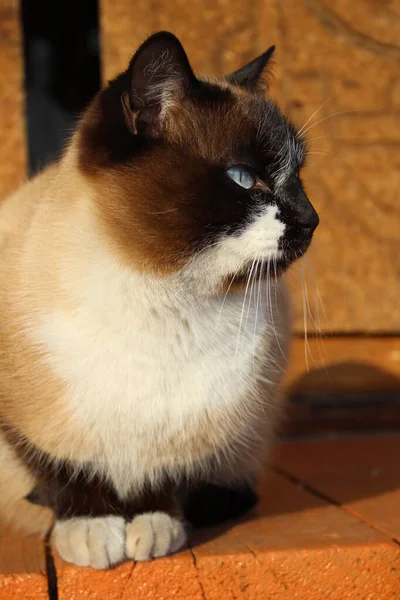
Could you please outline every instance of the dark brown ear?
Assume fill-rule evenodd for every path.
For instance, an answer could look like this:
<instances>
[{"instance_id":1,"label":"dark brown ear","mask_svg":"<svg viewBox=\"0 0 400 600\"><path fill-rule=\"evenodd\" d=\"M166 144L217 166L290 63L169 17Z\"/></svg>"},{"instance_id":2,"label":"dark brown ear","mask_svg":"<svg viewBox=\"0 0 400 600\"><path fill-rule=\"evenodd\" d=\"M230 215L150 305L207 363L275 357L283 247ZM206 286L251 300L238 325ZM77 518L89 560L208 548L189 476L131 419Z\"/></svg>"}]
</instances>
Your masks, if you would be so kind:
<instances>
[{"instance_id":1,"label":"dark brown ear","mask_svg":"<svg viewBox=\"0 0 400 600\"><path fill-rule=\"evenodd\" d=\"M131 60L128 70L128 90L122 97L122 103L126 121L129 128L134 135L140 131L156 138L161 132L163 123L171 108L176 107L189 90L196 80L182 45L174 35L168 32L159 32L146 40L137 51Z\"/></svg>"},{"instance_id":2,"label":"dark brown ear","mask_svg":"<svg viewBox=\"0 0 400 600\"><path fill-rule=\"evenodd\" d=\"M275 46L271 46L268 50L258 57L240 69L234 72L226 77L229 83L235 84L250 90L251 91L257 91L261 86L259 85L261 77L267 66L275 50Z\"/></svg>"}]
</instances>

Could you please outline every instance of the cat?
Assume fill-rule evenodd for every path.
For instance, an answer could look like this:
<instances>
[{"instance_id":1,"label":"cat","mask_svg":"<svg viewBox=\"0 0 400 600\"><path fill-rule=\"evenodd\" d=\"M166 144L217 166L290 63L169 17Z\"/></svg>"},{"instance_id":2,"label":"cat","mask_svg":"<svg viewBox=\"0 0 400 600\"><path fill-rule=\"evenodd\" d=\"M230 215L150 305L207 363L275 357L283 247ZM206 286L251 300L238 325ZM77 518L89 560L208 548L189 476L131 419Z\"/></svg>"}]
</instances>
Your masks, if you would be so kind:
<instances>
[{"instance_id":1,"label":"cat","mask_svg":"<svg viewBox=\"0 0 400 600\"><path fill-rule=\"evenodd\" d=\"M62 558L77 565L103 569L127 559L146 560L167 555L185 546L190 526L205 526L240 514L256 504L255 484L285 406L280 384L285 368L290 332L290 307L282 275L308 248L319 219L304 190L299 174L306 156L305 141L272 100L265 98L265 81L274 47L226 78L196 78L181 43L172 33L160 32L148 38L134 54L126 71L100 91L83 115L63 157L0 204L0 516L29 531L44 534L52 527L52 541Z\"/></svg>"}]
</instances>

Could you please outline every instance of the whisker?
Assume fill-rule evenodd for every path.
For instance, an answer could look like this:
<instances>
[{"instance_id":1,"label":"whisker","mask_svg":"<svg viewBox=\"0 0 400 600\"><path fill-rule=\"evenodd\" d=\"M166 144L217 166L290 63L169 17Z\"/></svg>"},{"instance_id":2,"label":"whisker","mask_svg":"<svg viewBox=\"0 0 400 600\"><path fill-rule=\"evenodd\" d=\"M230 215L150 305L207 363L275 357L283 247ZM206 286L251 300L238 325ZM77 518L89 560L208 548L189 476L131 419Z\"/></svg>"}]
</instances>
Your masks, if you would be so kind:
<instances>
[{"instance_id":1,"label":"whisker","mask_svg":"<svg viewBox=\"0 0 400 600\"><path fill-rule=\"evenodd\" d=\"M199 256L203 254L208 252L209 250L213 248L221 245L221 243L222 242L219 241L209 244L197 252L194 257L193 260L197 260Z\"/></svg>"},{"instance_id":2,"label":"whisker","mask_svg":"<svg viewBox=\"0 0 400 600\"><path fill-rule=\"evenodd\" d=\"M256 260L254 259L248 276L247 278L247 282L243 301L239 326L235 354L235 360L236 362L237 355L240 339L242 327L243 318L247 295L248 290L250 282L254 268Z\"/></svg>"},{"instance_id":3,"label":"whisker","mask_svg":"<svg viewBox=\"0 0 400 600\"><path fill-rule=\"evenodd\" d=\"M317 333L322 336L324 334L323 333L311 309L309 300L306 277L304 275L303 264L302 262L298 264L300 265L299 266L302 270L302 274L305 286L305 295L306 303L308 314L315 328Z\"/></svg>"},{"instance_id":4,"label":"whisker","mask_svg":"<svg viewBox=\"0 0 400 600\"><path fill-rule=\"evenodd\" d=\"M326 322L328 321L326 313L320 293L314 277L313 271L306 257L303 257L303 263L308 273L312 280L314 290L316 295L315 308L315 318L317 344L321 362L325 365L326 361L326 354L324 348L323 341L326 336L324 332L320 326L320 316L319 312L320 306L323 313ZM329 380L331 379L329 372L326 366L324 366L324 370Z\"/></svg>"},{"instance_id":5,"label":"whisker","mask_svg":"<svg viewBox=\"0 0 400 600\"><path fill-rule=\"evenodd\" d=\"M247 332L247 327L250 311L252 300L253 288L254 290L255 282L257 277L258 267L259 265L258 260L256 257L255 266L256 267L254 271L250 288L249 298L249 302L247 310L246 318L244 328L244 332Z\"/></svg>"},{"instance_id":6,"label":"whisker","mask_svg":"<svg viewBox=\"0 0 400 600\"><path fill-rule=\"evenodd\" d=\"M253 337L253 371L255 375L255 362L254 358L255 354L254 350L255 348L255 339L257 327L258 311L259 294L261 277L261 270L263 266L262 259L257 255L256 265L257 265L254 275L254 296L253 305L255 308L254 316Z\"/></svg>"},{"instance_id":7,"label":"whisker","mask_svg":"<svg viewBox=\"0 0 400 600\"><path fill-rule=\"evenodd\" d=\"M303 256L303 263L313 282L313 285L316 291L317 297L318 307L320 307L323 313L324 318L328 328L328 331L330 331L329 321L320 292L315 280L315 277L311 265L307 256Z\"/></svg>"},{"instance_id":8,"label":"whisker","mask_svg":"<svg viewBox=\"0 0 400 600\"><path fill-rule=\"evenodd\" d=\"M304 345L305 359L307 372L309 372L309 364L308 359L309 345L308 341L307 324L307 316L305 303L305 299L303 282L303 278L301 277L302 296L303 304L303 319L304 335L304 339L305 343ZM300 277L301 275L301 271L299 271L300 273Z\"/></svg>"},{"instance_id":9,"label":"whisker","mask_svg":"<svg viewBox=\"0 0 400 600\"><path fill-rule=\"evenodd\" d=\"M271 259L268 259L267 266L267 300L269 308L269 312L271 323L272 329L274 333L277 344L281 354L285 358L286 358L282 348L279 341L275 323L272 304L271 283L271 277L270 273Z\"/></svg>"},{"instance_id":10,"label":"whisker","mask_svg":"<svg viewBox=\"0 0 400 600\"><path fill-rule=\"evenodd\" d=\"M326 100L323 104L321 104L307 120L303 125L299 131L298 130L298 135L300 135L307 125L320 110L332 99L332 96Z\"/></svg>"},{"instance_id":11,"label":"whisker","mask_svg":"<svg viewBox=\"0 0 400 600\"><path fill-rule=\"evenodd\" d=\"M220 310L218 316L218 324L219 322L221 317L222 311L224 307L227 297L232 285L234 280L237 275L238 271L236 271L233 275L230 282L223 299Z\"/></svg>"},{"instance_id":12,"label":"whisker","mask_svg":"<svg viewBox=\"0 0 400 600\"><path fill-rule=\"evenodd\" d=\"M276 252L273 257L273 262L275 279L274 284L275 304L276 308L278 307L277 292L277 287L278 287L276 283L278 279L277 276L277 257Z\"/></svg>"},{"instance_id":13,"label":"whisker","mask_svg":"<svg viewBox=\"0 0 400 600\"><path fill-rule=\"evenodd\" d=\"M147 212L147 214L152 215L160 215L174 212L178 210L178 207L167 210L155 212Z\"/></svg>"},{"instance_id":14,"label":"whisker","mask_svg":"<svg viewBox=\"0 0 400 600\"><path fill-rule=\"evenodd\" d=\"M325 335L323 331L320 326L319 307L320 302L323 312L325 313L321 297L320 296L318 288L316 285L314 276L311 267L305 257L303 257L302 264L301 266L306 268L308 272L312 279L314 289L317 293L317 300L315 304L315 319L310 307L308 299L307 285L306 278L304 278L306 283L306 299L308 307L308 311L316 330L315 332L317 343L318 350L320 359L324 370L329 380L331 379L330 375L326 367L325 362L326 355L325 355L323 342Z\"/></svg>"},{"instance_id":15,"label":"whisker","mask_svg":"<svg viewBox=\"0 0 400 600\"><path fill-rule=\"evenodd\" d=\"M333 156L333 154L332 152L318 151L307 151L308 156L310 154L312 154L328 156Z\"/></svg>"},{"instance_id":16,"label":"whisker","mask_svg":"<svg viewBox=\"0 0 400 600\"><path fill-rule=\"evenodd\" d=\"M264 269L264 265L261 260L259 263L259 272L258 285L256 303L256 309L254 325L253 334L253 371L255 375L255 365L256 343L256 335L258 315L261 296L261 292L262 278Z\"/></svg>"},{"instance_id":17,"label":"whisker","mask_svg":"<svg viewBox=\"0 0 400 600\"><path fill-rule=\"evenodd\" d=\"M308 142L314 142L316 140L322 139L326 139L329 137L326 135L321 135L317 136L309 137L307 139Z\"/></svg>"},{"instance_id":18,"label":"whisker","mask_svg":"<svg viewBox=\"0 0 400 600\"><path fill-rule=\"evenodd\" d=\"M321 361L323 361L323 358L321 350L321 341L323 334L320 328L318 323L315 319L310 307L309 297L308 292L307 285L307 281L304 275L303 264L302 262L297 264L301 280L303 299L303 315L305 322L305 344L307 348L309 354L315 366L318 368L319 366L316 362L311 350L308 340L308 336L307 329L308 325L307 318L309 316L315 328L315 332L317 340L317 343Z\"/></svg>"},{"instance_id":19,"label":"whisker","mask_svg":"<svg viewBox=\"0 0 400 600\"><path fill-rule=\"evenodd\" d=\"M327 116L320 119L314 123L313 123L306 129L301 133L302 137L304 137L307 133L309 131L314 127L319 124L327 120L340 115L356 112L358 112L358 111L354 109L355 110L350 110L340 111Z\"/></svg>"}]
</instances>

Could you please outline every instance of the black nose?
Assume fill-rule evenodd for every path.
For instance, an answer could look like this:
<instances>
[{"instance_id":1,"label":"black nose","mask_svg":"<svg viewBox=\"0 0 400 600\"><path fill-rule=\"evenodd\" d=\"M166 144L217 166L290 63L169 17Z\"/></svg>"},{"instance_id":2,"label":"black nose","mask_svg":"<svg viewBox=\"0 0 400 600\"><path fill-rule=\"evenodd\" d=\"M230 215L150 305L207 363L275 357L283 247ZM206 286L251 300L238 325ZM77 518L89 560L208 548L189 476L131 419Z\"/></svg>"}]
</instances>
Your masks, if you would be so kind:
<instances>
[{"instance_id":1,"label":"black nose","mask_svg":"<svg viewBox=\"0 0 400 600\"><path fill-rule=\"evenodd\" d=\"M306 210L302 211L299 215L298 220L298 224L313 233L317 227L319 223L319 217L317 213L310 203Z\"/></svg>"},{"instance_id":2,"label":"black nose","mask_svg":"<svg viewBox=\"0 0 400 600\"><path fill-rule=\"evenodd\" d=\"M298 225L307 230L308 233L313 233L319 223L319 219L318 215L313 206L306 195L303 190L300 190L296 198L297 220Z\"/></svg>"},{"instance_id":3,"label":"black nose","mask_svg":"<svg viewBox=\"0 0 400 600\"><path fill-rule=\"evenodd\" d=\"M309 234L313 233L319 223L319 218L317 213L308 198L303 188L301 181L297 178L292 178L286 184L283 198L284 202L284 205L290 207L293 218L294 224L296 226Z\"/></svg>"}]
</instances>

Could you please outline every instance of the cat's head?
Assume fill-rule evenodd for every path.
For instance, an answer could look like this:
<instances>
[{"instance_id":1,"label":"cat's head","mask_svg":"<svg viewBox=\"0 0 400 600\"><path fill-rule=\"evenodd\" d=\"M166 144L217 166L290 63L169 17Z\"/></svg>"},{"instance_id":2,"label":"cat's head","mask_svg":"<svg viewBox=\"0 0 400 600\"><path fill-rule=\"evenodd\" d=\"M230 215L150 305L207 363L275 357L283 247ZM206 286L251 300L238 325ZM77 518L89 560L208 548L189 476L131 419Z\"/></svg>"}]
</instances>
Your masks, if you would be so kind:
<instances>
[{"instance_id":1,"label":"cat's head","mask_svg":"<svg viewBox=\"0 0 400 600\"><path fill-rule=\"evenodd\" d=\"M163 275L181 272L203 279L205 285L221 285L236 273L239 280L247 275L254 265L273 263L270 273L281 273L298 257L306 251L318 222L318 216L305 194L299 175L306 153L304 141L274 103L263 95L262 76L273 52L273 47L241 69L225 78L211 80L195 77L181 43L171 33L161 32L149 38L134 55L127 70L108 85L95 99L82 121L78 135L80 168L93 183L103 225L125 259L135 268Z\"/></svg>"}]
</instances>

